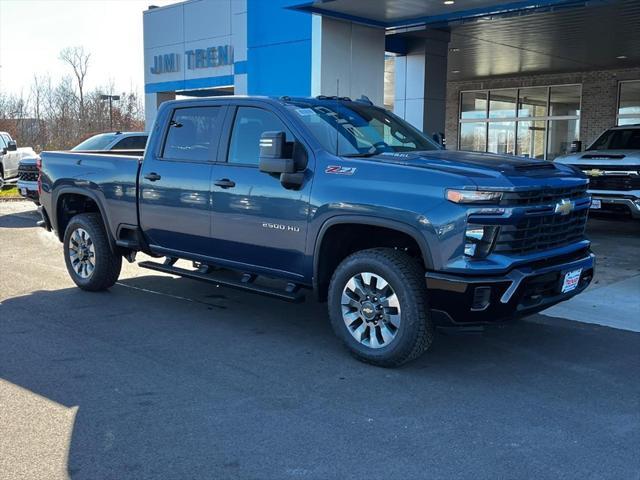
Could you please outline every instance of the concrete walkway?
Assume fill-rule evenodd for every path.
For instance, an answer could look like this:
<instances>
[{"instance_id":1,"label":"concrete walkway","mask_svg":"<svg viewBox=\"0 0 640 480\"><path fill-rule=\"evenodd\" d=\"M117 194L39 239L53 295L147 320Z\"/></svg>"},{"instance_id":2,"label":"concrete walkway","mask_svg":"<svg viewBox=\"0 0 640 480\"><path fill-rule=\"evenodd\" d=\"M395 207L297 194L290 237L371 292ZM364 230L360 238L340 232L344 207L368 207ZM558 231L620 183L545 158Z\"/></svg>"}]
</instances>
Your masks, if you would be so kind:
<instances>
[{"instance_id":1,"label":"concrete walkway","mask_svg":"<svg viewBox=\"0 0 640 480\"><path fill-rule=\"evenodd\" d=\"M570 300L557 305L542 312L544 315L606 326L619 329L640 332L640 274L630 278L598 288L591 288Z\"/></svg>"}]
</instances>

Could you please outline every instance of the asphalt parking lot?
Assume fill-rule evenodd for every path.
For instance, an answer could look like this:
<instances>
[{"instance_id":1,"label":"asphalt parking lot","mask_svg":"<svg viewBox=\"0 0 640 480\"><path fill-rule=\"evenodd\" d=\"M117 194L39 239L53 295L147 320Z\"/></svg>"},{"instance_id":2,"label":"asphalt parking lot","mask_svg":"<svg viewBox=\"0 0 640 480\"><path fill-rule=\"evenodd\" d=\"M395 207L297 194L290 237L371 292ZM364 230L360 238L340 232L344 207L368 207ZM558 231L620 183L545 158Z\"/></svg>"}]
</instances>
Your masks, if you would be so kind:
<instances>
[{"instance_id":1,"label":"asphalt parking lot","mask_svg":"<svg viewBox=\"0 0 640 480\"><path fill-rule=\"evenodd\" d=\"M35 224L37 217L29 202L0 203L0 478L161 479L209 478L214 479L436 479L441 478L640 479L640 223L591 220L589 230L599 260L596 281L583 296L519 322L473 334L440 333L432 350L418 361L391 371L361 364L347 355L331 332L324 305L310 301L296 305L126 266L118 284L106 293L85 293L74 287L65 270L59 242Z\"/></svg>"}]
</instances>

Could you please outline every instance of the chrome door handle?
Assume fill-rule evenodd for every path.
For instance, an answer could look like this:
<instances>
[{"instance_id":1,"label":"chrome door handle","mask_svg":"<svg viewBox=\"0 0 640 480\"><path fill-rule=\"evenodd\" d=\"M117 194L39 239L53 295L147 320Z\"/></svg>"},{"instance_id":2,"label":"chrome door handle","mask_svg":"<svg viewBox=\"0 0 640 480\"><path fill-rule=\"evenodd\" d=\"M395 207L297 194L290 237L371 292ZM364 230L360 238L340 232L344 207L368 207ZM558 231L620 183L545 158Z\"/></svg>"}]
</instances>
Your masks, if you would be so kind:
<instances>
[{"instance_id":1,"label":"chrome door handle","mask_svg":"<svg viewBox=\"0 0 640 480\"><path fill-rule=\"evenodd\" d=\"M224 179L220 179L215 182L215 185L220 187L224 189L231 188L235 187L235 182L226 178L222 178Z\"/></svg>"}]
</instances>

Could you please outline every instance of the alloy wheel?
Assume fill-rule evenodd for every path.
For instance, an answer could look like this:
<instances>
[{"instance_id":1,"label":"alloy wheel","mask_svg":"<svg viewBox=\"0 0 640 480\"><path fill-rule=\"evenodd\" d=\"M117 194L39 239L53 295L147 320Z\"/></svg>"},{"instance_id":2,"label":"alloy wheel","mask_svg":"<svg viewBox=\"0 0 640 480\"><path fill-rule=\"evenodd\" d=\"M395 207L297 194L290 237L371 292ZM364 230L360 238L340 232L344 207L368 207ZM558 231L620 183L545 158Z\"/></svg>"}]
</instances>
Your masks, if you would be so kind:
<instances>
[{"instance_id":1,"label":"alloy wheel","mask_svg":"<svg viewBox=\"0 0 640 480\"><path fill-rule=\"evenodd\" d=\"M352 276L346 284L343 290L341 301L342 316L345 324L351 335L360 343L371 348L380 348L388 346L397 335L401 319L401 310L398 298L394 290L384 278L379 275L368 272L363 272Z\"/></svg>"},{"instance_id":2,"label":"alloy wheel","mask_svg":"<svg viewBox=\"0 0 640 480\"><path fill-rule=\"evenodd\" d=\"M71 265L76 274L81 278L85 279L89 278L95 269L95 248L92 240L87 231L81 228L76 228L69 238L68 252Z\"/></svg>"}]
</instances>

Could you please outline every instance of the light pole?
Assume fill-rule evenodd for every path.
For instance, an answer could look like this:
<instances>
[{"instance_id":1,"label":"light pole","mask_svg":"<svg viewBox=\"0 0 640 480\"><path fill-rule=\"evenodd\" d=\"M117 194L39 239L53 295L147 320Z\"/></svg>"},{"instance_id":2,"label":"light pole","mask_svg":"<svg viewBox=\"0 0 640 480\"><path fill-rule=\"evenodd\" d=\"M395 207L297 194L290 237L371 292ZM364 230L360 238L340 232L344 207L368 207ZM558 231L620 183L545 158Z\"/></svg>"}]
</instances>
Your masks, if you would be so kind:
<instances>
[{"instance_id":1,"label":"light pole","mask_svg":"<svg viewBox=\"0 0 640 480\"><path fill-rule=\"evenodd\" d=\"M109 107L110 127L111 132L113 129L113 117L112 106L112 102L120 100L120 96L118 95L105 95L104 94L100 95L100 100L108 100L109 102Z\"/></svg>"}]
</instances>

